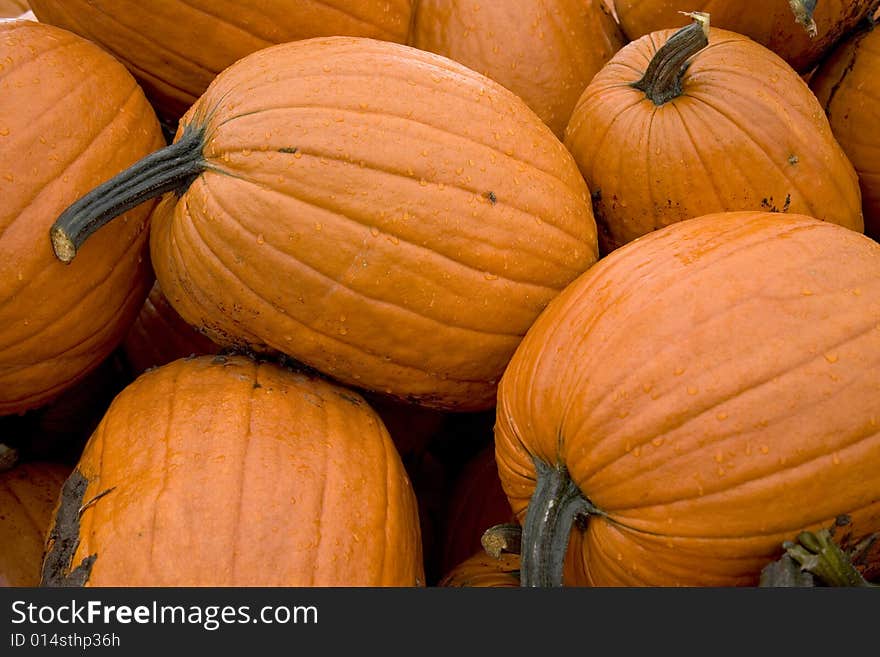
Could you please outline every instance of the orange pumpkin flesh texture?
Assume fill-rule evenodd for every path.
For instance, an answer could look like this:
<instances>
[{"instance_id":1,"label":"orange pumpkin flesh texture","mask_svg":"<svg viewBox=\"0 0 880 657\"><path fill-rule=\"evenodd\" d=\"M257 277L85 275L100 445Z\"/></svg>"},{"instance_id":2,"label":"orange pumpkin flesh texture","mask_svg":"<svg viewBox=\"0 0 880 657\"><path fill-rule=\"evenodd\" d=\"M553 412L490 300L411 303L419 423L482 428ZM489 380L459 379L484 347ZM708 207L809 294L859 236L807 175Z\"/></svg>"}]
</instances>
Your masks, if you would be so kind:
<instances>
[{"instance_id":1,"label":"orange pumpkin flesh texture","mask_svg":"<svg viewBox=\"0 0 880 657\"><path fill-rule=\"evenodd\" d=\"M402 43L406 41L411 17L411 0L263 0L244 2L236 0L152 0L147 3L136 0L31 0L31 8L39 20L68 29L102 46L127 66L142 85L161 117L175 125L180 116L198 99L218 73L245 55L278 43L320 36L346 35L370 37Z\"/></svg>"},{"instance_id":2,"label":"orange pumpkin flesh texture","mask_svg":"<svg viewBox=\"0 0 880 657\"><path fill-rule=\"evenodd\" d=\"M713 212L747 210L801 213L862 231L861 200L856 173L832 133L821 106L802 79L775 54L744 36L712 27L709 31L708 46L674 47L672 55L680 60L661 90L669 92L664 101L652 100L645 91L633 87L644 75L652 60L674 62L657 53L675 33L678 39L699 36L700 27L708 28L698 19L682 32L658 31L627 45L596 75L579 100L566 131L565 141L591 190L602 252L606 253L646 233L675 222ZM680 80L680 90L674 90L674 80Z\"/></svg>"},{"instance_id":3,"label":"orange pumpkin flesh texture","mask_svg":"<svg viewBox=\"0 0 880 657\"><path fill-rule=\"evenodd\" d=\"M821 0L812 3L806 0L677 0L614 0L617 15L624 32L633 41L651 32L685 25L689 20L682 12L706 12L712 16L712 22L719 27L748 36L777 53L798 71L805 72L815 66L837 41L869 13L875 0ZM815 34L811 34L809 27L815 29Z\"/></svg>"},{"instance_id":4,"label":"orange pumpkin flesh texture","mask_svg":"<svg viewBox=\"0 0 880 657\"><path fill-rule=\"evenodd\" d=\"M127 70L95 45L68 32L32 21L14 21L0 24L0 264L0 415L19 413L45 404L97 366L120 342L146 296L152 280L147 249L147 221L153 202L125 213L118 222L83 250L82 259L67 269L54 257L45 233L61 211L88 190L164 144L154 112Z\"/></svg>"},{"instance_id":5,"label":"orange pumpkin flesh texture","mask_svg":"<svg viewBox=\"0 0 880 657\"><path fill-rule=\"evenodd\" d=\"M534 502L537 467L545 471L542 486L571 484L575 515L587 515L586 530L572 530L563 583L575 585L756 585L762 566L781 555L781 542L794 539L801 530L848 523L837 531L849 546L880 527L880 245L859 233L807 217L774 213L722 213L686 221L648 235L602 259L551 303L522 341L500 384L496 429L496 456L503 487L523 525L523 579L528 582L539 570L525 556L551 554L528 536L530 521L543 541L553 530L539 520L544 508ZM565 551L567 528L555 538Z\"/></svg>"},{"instance_id":6,"label":"orange pumpkin flesh texture","mask_svg":"<svg viewBox=\"0 0 880 657\"><path fill-rule=\"evenodd\" d=\"M438 583L439 587L478 587L511 588L520 586L519 570L520 566L520 556L515 554L504 554L497 558L491 557L481 551L475 553L448 571Z\"/></svg>"},{"instance_id":7,"label":"orange pumpkin flesh texture","mask_svg":"<svg viewBox=\"0 0 880 657\"><path fill-rule=\"evenodd\" d=\"M810 85L828 116L833 133L857 171L861 188L866 234L880 240L880 44L880 29L875 27L855 34L837 47L811 77Z\"/></svg>"},{"instance_id":8,"label":"orange pumpkin flesh texture","mask_svg":"<svg viewBox=\"0 0 880 657\"><path fill-rule=\"evenodd\" d=\"M38 585L46 535L52 520L52 515L64 481L70 472L70 468L60 464L44 462L26 462L0 474L0 571L0 587L33 587Z\"/></svg>"},{"instance_id":9,"label":"orange pumpkin flesh texture","mask_svg":"<svg viewBox=\"0 0 880 657\"><path fill-rule=\"evenodd\" d=\"M593 76L626 41L603 0L526 0L480 3L469 0L421 0L416 5L410 37L410 45L449 57L499 82L522 98L551 128L560 139L576 101Z\"/></svg>"},{"instance_id":10,"label":"orange pumpkin flesh texture","mask_svg":"<svg viewBox=\"0 0 880 657\"><path fill-rule=\"evenodd\" d=\"M163 292L180 315L219 344L284 353L348 384L446 409L475 410L493 407L498 378L522 336L549 300L597 259L596 229L587 189L570 154L542 121L513 92L449 59L409 47L370 39L339 37L286 43L250 55L224 71L182 120L175 145L129 171L156 180L156 187L170 192L152 215L150 256ZM52 229L59 257L73 258L80 227L135 188L131 180L116 179L69 208Z\"/></svg>"},{"instance_id":11,"label":"orange pumpkin flesh texture","mask_svg":"<svg viewBox=\"0 0 880 657\"><path fill-rule=\"evenodd\" d=\"M144 374L118 395L90 440L65 490L48 544L42 583L76 583L92 586L412 586L424 583L416 500L399 457L381 420L357 394L314 378L240 356L205 356L177 361Z\"/></svg>"}]
</instances>

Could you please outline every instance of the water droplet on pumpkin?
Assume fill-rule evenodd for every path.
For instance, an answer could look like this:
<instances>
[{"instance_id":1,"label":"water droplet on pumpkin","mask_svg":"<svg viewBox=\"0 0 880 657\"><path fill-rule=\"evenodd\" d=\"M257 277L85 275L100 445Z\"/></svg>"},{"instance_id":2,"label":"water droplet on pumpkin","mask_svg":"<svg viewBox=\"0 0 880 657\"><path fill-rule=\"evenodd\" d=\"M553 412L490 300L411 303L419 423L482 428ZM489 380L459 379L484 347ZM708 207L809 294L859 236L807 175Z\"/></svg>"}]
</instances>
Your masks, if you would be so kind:
<instances>
[{"instance_id":1,"label":"water droplet on pumpkin","mask_svg":"<svg viewBox=\"0 0 880 657\"><path fill-rule=\"evenodd\" d=\"M3 175L4 179L10 182L14 182L14 177L12 173L7 173Z\"/></svg>"},{"instance_id":2,"label":"water droplet on pumpkin","mask_svg":"<svg viewBox=\"0 0 880 657\"><path fill-rule=\"evenodd\" d=\"M489 272L484 272L484 278L489 281L493 281L498 279L498 276Z\"/></svg>"},{"instance_id":3,"label":"water droplet on pumpkin","mask_svg":"<svg viewBox=\"0 0 880 657\"><path fill-rule=\"evenodd\" d=\"M428 185L428 183L426 179L422 178L420 178L419 183L420 186L424 187Z\"/></svg>"},{"instance_id":4,"label":"water droplet on pumpkin","mask_svg":"<svg viewBox=\"0 0 880 657\"><path fill-rule=\"evenodd\" d=\"M765 455L769 453L769 447L766 445L761 445L759 448L760 452Z\"/></svg>"},{"instance_id":5,"label":"water droplet on pumpkin","mask_svg":"<svg viewBox=\"0 0 880 657\"><path fill-rule=\"evenodd\" d=\"M724 459L723 454L719 451L714 455L714 459L716 463L722 463Z\"/></svg>"},{"instance_id":6,"label":"water droplet on pumpkin","mask_svg":"<svg viewBox=\"0 0 880 657\"><path fill-rule=\"evenodd\" d=\"M631 452L634 457L639 457L641 453L641 446L636 446Z\"/></svg>"},{"instance_id":7,"label":"water droplet on pumpkin","mask_svg":"<svg viewBox=\"0 0 880 657\"><path fill-rule=\"evenodd\" d=\"M0 136L8 136L10 133L10 129L7 127L0 127Z\"/></svg>"},{"instance_id":8,"label":"water droplet on pumpkin","mask_svg":"<svg viewBox=\"0 0 880 657\"><path fill-rule=\"evenodd\" d=\"M838 354L834 353L827 353L823 355L825 356L824 357L827 362L831 364L836 363L839 359L839 358Z\"/></svg>"},{"instance_id":9,"label":"water droplet on pumpkin","mask_svg":"<svg viewBox=\"0 0 880 657\"><path fill-rule=\"evenodd\" d=\"M338 331L339 334L345 336L343 335L347 335L348 331L345 327L341 327Z\"/></svg>"},{"instance_id":10,"label":"water droplet on pumpkin","mask_svg":"<svg viewBox=\"0 0 880 657\"><path fill-rule=\"evenodd\" d=\"M261 245L265 243L265 240L263 235L262 234L258 234L256 239L257 243L257 244Z\"/></svg>"},{"instance_id":11,"label":"water droplet on pumpkin","mask_svg":"<svg viewBox=\"0 0 880 657\"><path fill-rule=\"evenodd\" d=\"M841 461L839 456L837 452L836 452L832 454L832 463L835 465L839 465Z\"/></svg>"},{"instance_id":12,"label":"water droplet on pumpkin","mask_svg":"<svg viewBox=\"0 0 880 657\"><path fill-rule=\"evenodd\" d=\"M690 395L694 395L698 394L699 390L698 387L694 386L689 386L687 389L687 393Z\"/></svg>"},{"instance_id":13,"label":"water droplet on pumpkin","mask_svg":"<svg viewBox=\"0 0 880 657\"><path fill-rule=\"evenodd\" d=\"M726 420L728 416L729 415L725 412L718 412L716 415L717 420L722 421Z\"/></svg>"},{"instance_id":14,"label":"water droplet on pumpkin","mask_svg":"<svg viewBox=\"0 0 880 657\"><path fill-rule=\"evenodd\" d=\"M801 295L804 296L812 296L813 294L812 290L806 289L802 289L801 291Z\"/></svg>"},{"instance_id":15,"label":"water droplet on pumpkin","mask_svg":"<svg viewBox=\"0 0 880 657\"><path fill-rule=\"evenodd\" d=\"M684 373L685 369L684 367L679 366L675 368L674 373L677 377Z\"/></svg>"},{"instance_id":16,"label":"water droplet on pumpkin","mask_svg":"<svg viewBox=\"0 0 880 657\"><path fill-rule=\"evenodd\" d=\"M370 232L372 236L377 237L380 233L380 231L378 227L374 226L370 228Z\"/></svg>"},{"instance_id":17,"label":"water droplet on pumpkin","mask_svg":"<svg viewBox=\"0 0 880 657\"><path fill-rule=\"evenodd\" d=\"M651 442L655 447L661 447L664 441L664 438L659 436L652 439Z\"/></svg>"},{"instance_id":18,"label":"water droplet on pumpkin","mask_svg":"<svg viewBox=\"0 0 880 657\"><path fill-rule=\"evenodd\" d=\"M321 223L316 222L314 225L314 229L319 232L321 231L323 227Z\"/></svg>"},{"instance_id":19,"label":"water droplet on pumpkin","mask_svg":"<svg viewBox=\"0 0 880 657\"><path fill-rule=\"evenodd\" d=\"M242 156L246 157L251 155L252 153L253 152L249 149L242 149L241 154Z\"/></svg>"}]
</instances>

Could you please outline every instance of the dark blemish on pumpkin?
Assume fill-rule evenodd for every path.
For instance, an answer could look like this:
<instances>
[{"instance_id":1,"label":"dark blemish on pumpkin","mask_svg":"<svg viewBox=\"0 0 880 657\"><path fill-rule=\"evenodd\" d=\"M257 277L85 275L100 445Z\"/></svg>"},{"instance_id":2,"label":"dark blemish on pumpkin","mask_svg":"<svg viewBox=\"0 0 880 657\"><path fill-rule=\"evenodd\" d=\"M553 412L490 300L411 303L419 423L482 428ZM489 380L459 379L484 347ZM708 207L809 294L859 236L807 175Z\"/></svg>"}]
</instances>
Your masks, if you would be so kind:
<instances>
[{"instance_id":1,"label":"dark blemish on pumpkin","mask_svg":"<svg viewBox=\"0 0 880 657\"><path fill-rule=\"evenodd\" d=\"M59 504L54 523L48 537L47 544L48 548L43 561L40 586L49 587L82 587L88 581L92 567L98 554L89 555L75 568L71 570L72 560L79 545L80 515L85 506L83 500L89 482L77 468L65 482L62 488Z\"/></svg>"},{"instance_id":2,"label":"dark blemish on pumpkin","mask_svg":"<svg viewBox=\"0 0 880 657\"><path fill-rule=\"evenodd\" d=\"M255 381L252 386L252 389L258 389L262 388L262 385L258 382Z\"/></svg>"},{"instance_id":3,"label":"dark blemish on pumpkin","mask_svg":"<svg viewBox=\"0 0 880 657\"><path fill-rule=\"evenodd\" d=\"M797 156L793 154L788 157L788 163L792 165L794 165L798 164L799 160L798 156Z\"/></svg>"},{"instance_id":4,"label":"dark blemish on pumpkin","mask_svg":"<svg viewBox=\"0 0 880 657\"><path fill-rule=\"evenodd\" d=\"M293 154L297 153L298 149L297 147L283 147L278 150L278 152L282 153L286 153Z\"/></svg>"},{"instance_id":5,"label":"dark blemish on pumpkin","mask_svg":"<svg viewBox=\"0 0 880 657\"><path fill-rule=\"evenodd\" d=\"M228 362L228 360L226 356L221 355L217 355L212 358L212 364L224 364Z\"/></svg>"},{"instance_id":6,"label":"dark blemish on pumpkin","mask_svg":"<svg viewBox=\"0 0 880 657\"><path fill-rule=\"evenodd\" d=\"M484 195L484 197L488 199L493 206L497 203L497 198L494 192L492 191L487 191Z\"/></svg>"},{"instance_id":7,"label":"dark blemish on pumpkin","mask_svg":"<svg viewBox=\"0 0 880 657\"><path fill-rule=\"evenodd\" d=\"M361 406L361 400L357 397L345 392L339 391L336 393L339 397L357 406Z\"/></svg>"},{"instance_id":8,"label":"dark blemish on pumpkin","mask_svg":"<svg viewBox=\"0 0 880 657\"><path fill-rule=\"evenodd\" d=\"M601 189L597 189L595 192L591 193L591 199L593 203L600 203L602 200L602 194Z\"/></svg>"},{"instance_id":9,"label":"dark blemish on pumpkin","mask_svg":"<svg viewBox=\"0 0 880 657\"><path fill-rule=\"evenodd\" d=\"M773 213L784 213L789 210L791 203L791 195L787 193L782 209L778 208L773 202L773 197L763 198L761 202L761 207L766 210Z\"/></svg>"},{"instance_id":10,"label":"dark blemish on pumpkin","mask_svg":"<svg viewBox=\"0 0 880 657\"><path fill-rule=\"evenodd\" d=\"M784 213L788 212L789 209L791 204L791 195L787 193L782 210L783 214Z\"/></svg>"},{"instance_id":11,"label":"dark blemish on pumpkin","mask_svg":"<svg viewBox=\"0 0 880 657\"><path fill-rule=\"evenodd\" d=\"M835 526L839 527L844 526L851 524L851 517L847 514L839 514L835 519Z\"/></svg>"}]
</instances>

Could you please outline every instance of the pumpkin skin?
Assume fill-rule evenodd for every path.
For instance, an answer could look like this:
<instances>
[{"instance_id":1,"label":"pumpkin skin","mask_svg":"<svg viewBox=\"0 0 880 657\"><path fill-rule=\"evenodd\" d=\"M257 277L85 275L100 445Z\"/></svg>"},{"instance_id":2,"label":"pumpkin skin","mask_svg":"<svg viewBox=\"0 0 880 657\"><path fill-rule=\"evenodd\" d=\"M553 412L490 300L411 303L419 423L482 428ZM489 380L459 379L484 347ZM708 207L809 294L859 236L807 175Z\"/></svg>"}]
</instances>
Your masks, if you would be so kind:
<instances>
[{"instance_id":1,"label":"pumpkin skin","mask_svg":"<svg viewBox=\"0 0 880 657\"><path fill-rule=\"evenodd\" d=\"M511 588L520 586L519 571L519 555L511 554L503 554L497 559L490 556L481 551L475 553L448 571L438 583L438 587L478 587Z\"/></svg>"},{"instance_id":2,"label":"pumpkin skin","mask_svg":"<svg viewBox=\"0 0 880 657\"><path fill-rule=\"evenodd\" d=\"M816 35L811 37L803 25L798 23L788 0L677 0L615 0L616 12L623 30L632 41L652 32L685 25L689 19L679 12L701 11L710 13L713 25L748 36L777 53L799 72L806 72L815 66L840 38L856 26L859 21L869 14L873 0L818 0L813 15L816 27Z\"/></svg>"},{"instance_id":3,"label":"pumpkin skin","mask_svg":"<svg viewBox=\"0 0 880 657\"><path fill-rule=\"evenodd\" d=\"M0 543L4 547L0 552L0 587L34 587L39 584L45 537L52 519L53 512L63 483L70 471L70 467L55 463L43 462L24 462L5 472L0 472Z\"/></svg>"},{"instance_id":4,"label":"pumpkin skin","mask_svg":"<svg viewBox=\"0 0 880 657\"><path fill-rule=\"evenodd\" d=\"M847 515L850 547L880 526L880 245L859 233L807 217L774 213L724 213L688 220L648 235L602 259L551 303L523 340L500 383L496 430L496 456L504 489L524 527L535 486L536 461L566 471L579 492L605 515L589 515L585 530L572 529L564 580L565 585L756 586L761 568L781 555L781 545L804 529L832 526L838 516Z\"/></svg>"},{"instance_id":5,"label":"pumpkin skin","mask_svg":"<svg viewBox=\"0 0 880 657\"><path fill-rule=\"evenodd\" d=\"M7 63L0 71L0 251L0 415L18 413L44 405L97 366L121 340L139 310L153 280L147 251L148 221L152 201L125 213L119 222L82 252L83 260L65 268L53 255L46 233L57 215L84 192L165 144L155 114L128 71L98 47L73 34L35 21L13 21L0 24L0 59Z\"/></svg>"},{"instance_id":6,"label":"pumpkin skin","mask_svg":"<svg viewBox=\"0 0 880 657\"><path fill-rule=\"evenodd\" d=\"M416 6L410 40L411 45L451 58L499 82L520 96L553 131L561 139L573 107L589 81L625 42L622 32L602 0L523 0L500 2L478 3L473 0L421 0Z\"/></svg>"},{"instance_id":7,"label":"pumpkin skin","mask_svg":"<svg viewBox=\"0 0 880 657\"><path fill-rule=\"evenodd\" d=\"M0 18L17 18L28 11L29 9L27 0L0 0Z\"/></svg>"},{"instance_id":8,"label":"pumpkin skin","mask_svg":"<svg viewBox=\"0 0 880 657\"><path fill-rule=\"evenodd\" d=\"M877 128L880 123L880 76L880 29L874 28L857 33L838 46L825 60L811 78L810 86L827 113L833 133L854 166L858 175L861 189L866 234L880 240L880 132Z\"/></svg>"},{"instance_id":9,"label":"pumpkin skin","mask_svg":"<svg viewBox=\"0 0 880 657\"><path fill-rule=\"evenodd\" d=\"M711 27L707 47L693 54L681 79L682 94L658 105L643 92L630 85L640 79L657 51L675 32L655 32L627 45L596 75L579 100L566 131L565 144L571 150L592 193L601 251L607 253L646 233L682 220L714 212L747 210L801 213L860 231L864 229L857 175L832 133L822 108L803 80L775 54L744 36Z\"/></svg>"},{"instance_id":10,"label":"pumpkin skin","mask_svg":"<svg viewBox=\"0 0 880 657\"><path fill-rule=\"evenodd\" d=\"M411 0L390 0L381 3L365 0L260 0L243 3L236 0L156 0L146 3L129 0L33 0L31 6L38 19L73 31L99 44L128 66L143 87L162 118L172 125L199 97L218 73L245 55L278 43L320 36L346 35L370 37L398 42L406 42L411 16Z\"/></svg>"},{"instance_id":11,"label":"pumpkin skin","mask_svg":"<svg viewBox=\"0 0 880 657\"><path fill-rule=\"evenodd\" d=\"M221 346L284 353L346 384L447 410L479 410L494 407L498 379L521 337L550 299L599 257L588 189L572 157L546 125L511 91L454 61L407 46L363 38L335 37L281 44L250 55L224 71L182 120L175 144L131 169L131 174L176 171L187 186L164 198L153 215L150 243L152 264L167 299L183 318ZM65 211L52 230L72 259L75 240L63 232L87 221L89 207L107 194L124 196L131 184L118 178Z\"/></svg>"},{"instance_id":12,"label":"pumpkin skin","mask_svg":"<svg viewBox=\"0 0 880 657\"><path fill-rule=\"evenodd\" d=\"M140 312L130 328L122 344L122 348L129 370L135 377L150 368L166 364L178 359L193 355L215 354L221 348L184 321L177 313L165 297L158 282L155 281Z\"/></svg>"},{"instance_id":13,"label":"pumpkin skin","mask_svg":"<svg viewBox=\"0 0 880 657\"><path fill-rule=\"evenodd\" d=\"M86 447L76 469L89 481L81 500L67 500L72 509L87 503L78 528L55 522L59 532L50 538L43 583L51 583L52 572L62 579L88 556L96 553L85 586L414 586L424 581L416 501L399 457L379 417L357 394L314 378L240 356L205 356L177 361L145 373L118 395ZM54 563L52 548L71 538L78 541L75 554L63 556L60 574L47 564Z\"/></svg>"}]
</instances>

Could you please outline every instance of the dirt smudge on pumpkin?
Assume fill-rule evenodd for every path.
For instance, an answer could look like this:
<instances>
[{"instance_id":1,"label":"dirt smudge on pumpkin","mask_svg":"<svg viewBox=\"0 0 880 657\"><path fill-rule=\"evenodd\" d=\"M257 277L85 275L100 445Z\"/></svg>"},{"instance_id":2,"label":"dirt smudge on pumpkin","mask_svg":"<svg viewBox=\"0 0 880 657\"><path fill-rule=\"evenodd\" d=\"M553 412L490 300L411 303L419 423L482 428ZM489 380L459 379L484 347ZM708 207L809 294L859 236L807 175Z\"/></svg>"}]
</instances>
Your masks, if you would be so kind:
<instances>
[{"instance_id":1,"label":"dirt smudge on pumpkin","mask_svg":"<svg viewBox=\"0 0 880 657\"><path fill-rule=\"evenodd\" d=\"M89 482L77 468L66 481L62 489L54 524L48 536L47 551L44 557L41 576L41 587L83 587L88 580L93 566L97 558L97 554L90 555L71 570L72 560L79 545L81 512L84 508L83 500Z\"/></svg>"}]
</instances>

